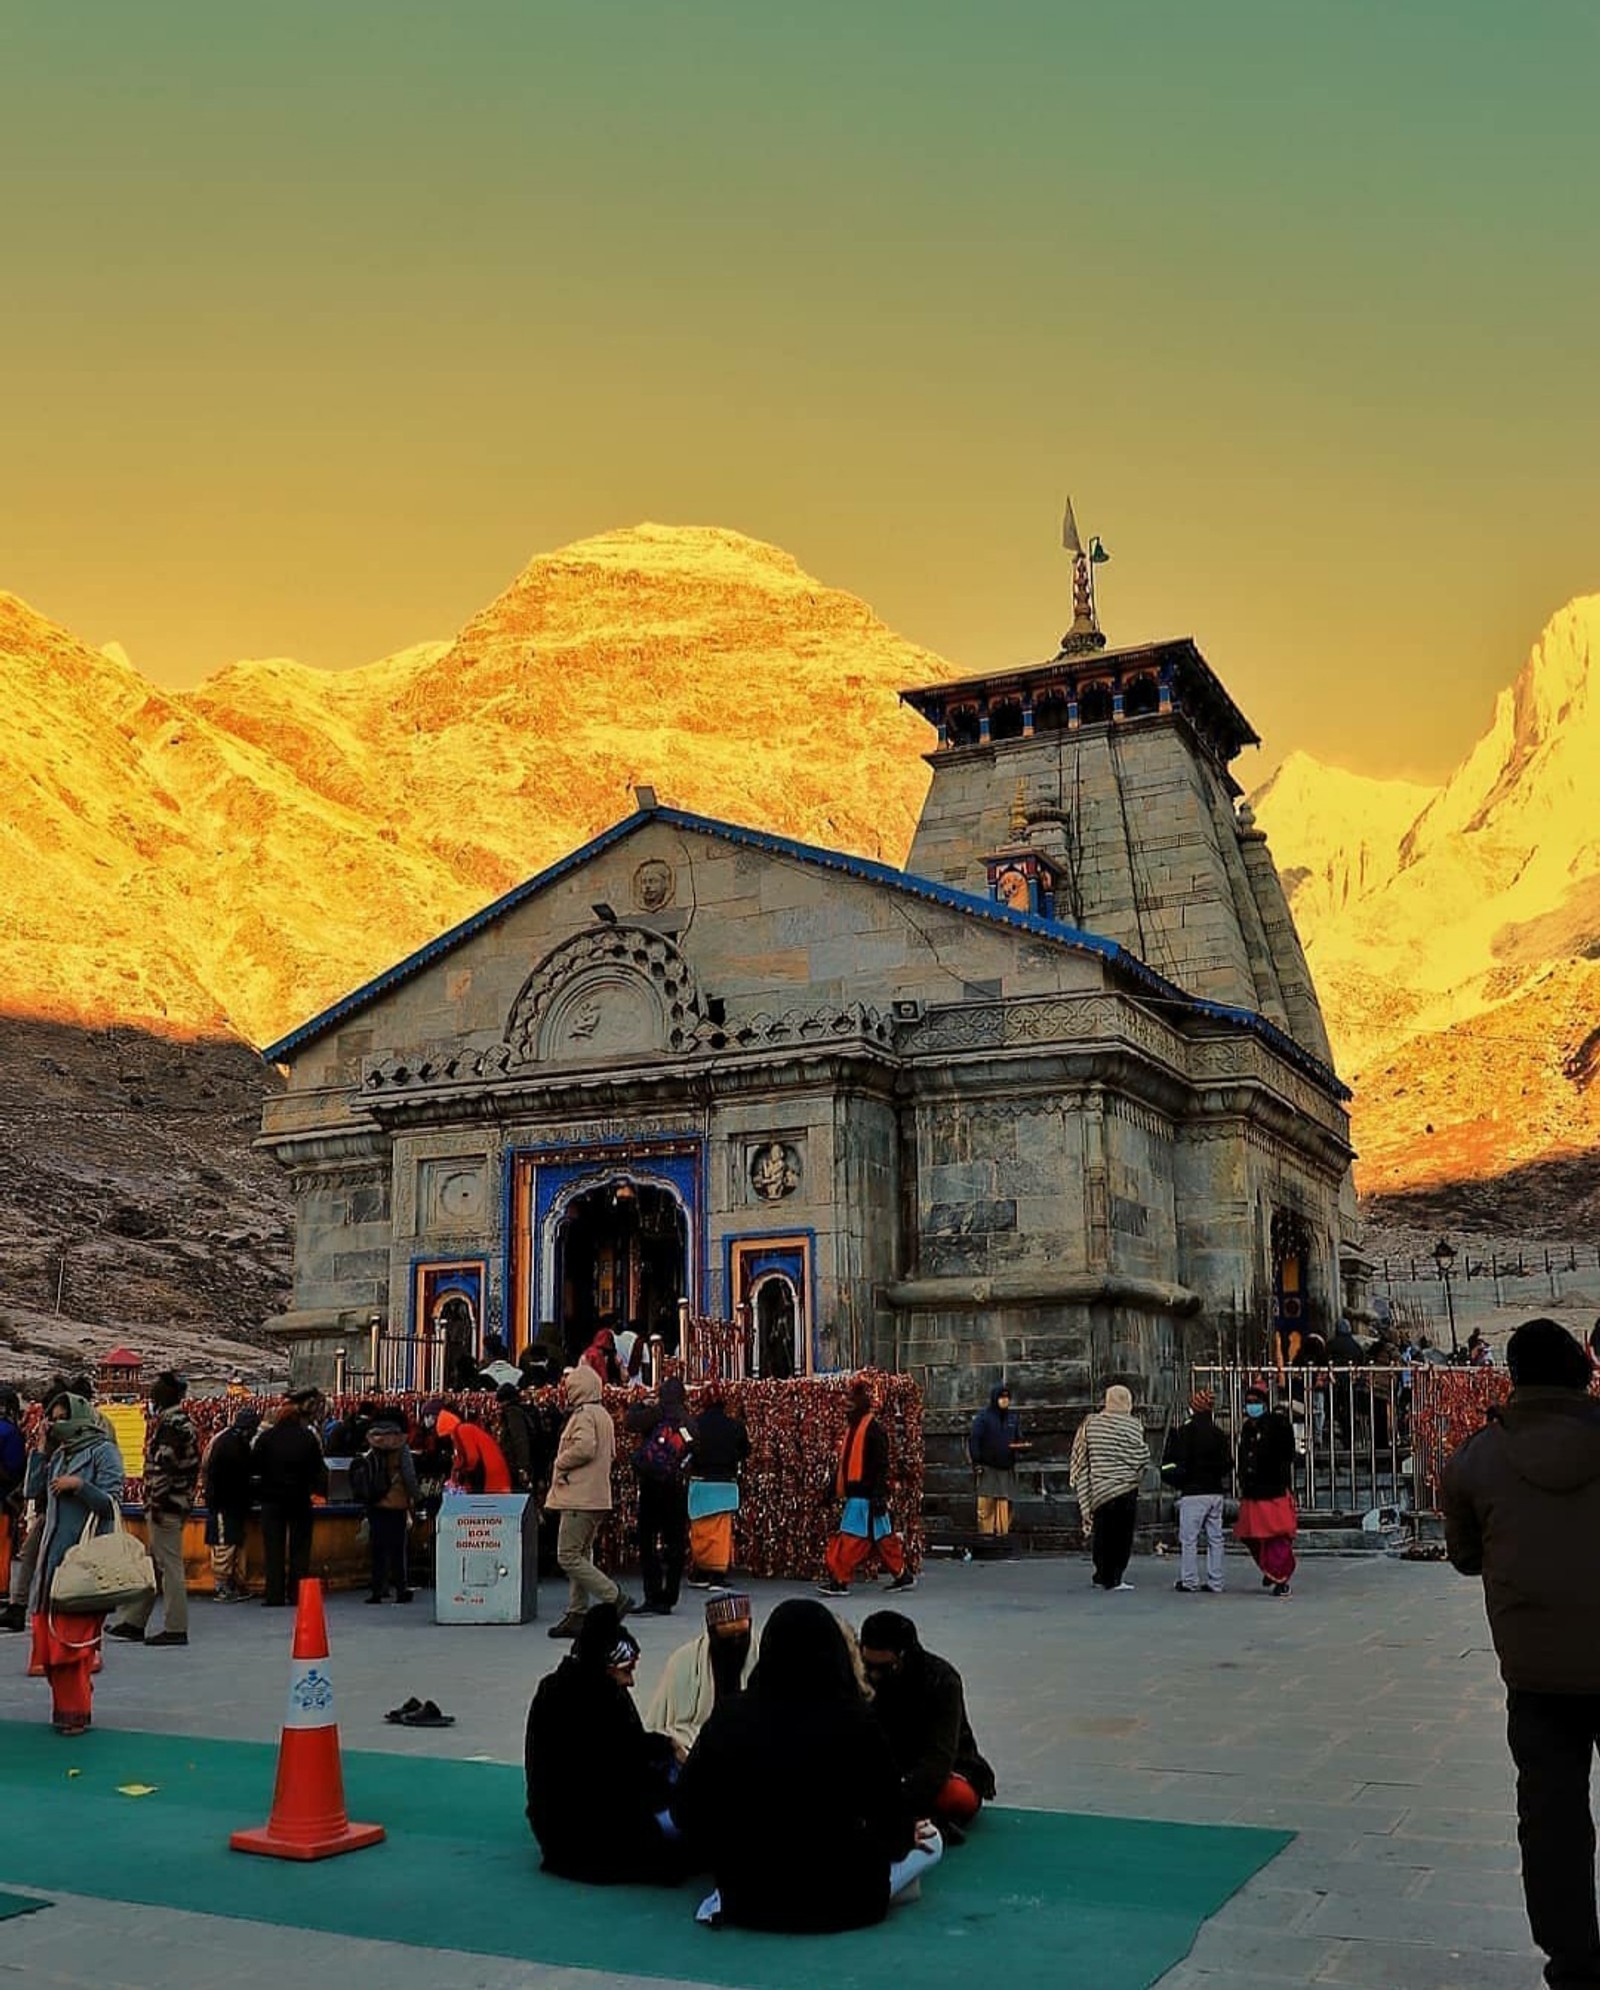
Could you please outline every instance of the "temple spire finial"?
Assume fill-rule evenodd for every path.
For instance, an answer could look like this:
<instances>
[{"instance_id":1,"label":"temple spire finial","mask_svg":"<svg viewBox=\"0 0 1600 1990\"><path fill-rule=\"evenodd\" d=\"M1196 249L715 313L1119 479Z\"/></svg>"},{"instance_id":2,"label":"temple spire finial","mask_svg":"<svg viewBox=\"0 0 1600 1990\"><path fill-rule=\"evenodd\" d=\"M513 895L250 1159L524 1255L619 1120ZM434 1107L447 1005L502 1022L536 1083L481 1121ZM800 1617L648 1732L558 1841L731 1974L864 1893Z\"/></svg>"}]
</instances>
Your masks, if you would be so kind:
<instances>
[{"instance_id":1,"label":"temple spire finial","mask_svg":"<svg viewBox=\"0 0 1600 1990\"><path fill-rule=\"evenodd\" d=\"M1091 535L1087 551L1082 544L1070 496L1066 500L1061 542L1073 559L1073 624L1062 638L1060 652L1063 656L1097 651L1106 647L1107 639L1099 625L1093 571L1095 566L1106 563L1110 557L1098 535Z\"/></svg>"},{"instance_id":2,"label":"temple spire finial","mask_svg":"<svg viewBox=\"0 0 1600 1990\"><path fill-rule=\"evenodd\" d=\"M1026 805L1025 782L1019 778L1012 802L1009 821L1009 834L1013 842L1022 842L1027 840L1029 821Z\"/></svg>"}]
</instances>

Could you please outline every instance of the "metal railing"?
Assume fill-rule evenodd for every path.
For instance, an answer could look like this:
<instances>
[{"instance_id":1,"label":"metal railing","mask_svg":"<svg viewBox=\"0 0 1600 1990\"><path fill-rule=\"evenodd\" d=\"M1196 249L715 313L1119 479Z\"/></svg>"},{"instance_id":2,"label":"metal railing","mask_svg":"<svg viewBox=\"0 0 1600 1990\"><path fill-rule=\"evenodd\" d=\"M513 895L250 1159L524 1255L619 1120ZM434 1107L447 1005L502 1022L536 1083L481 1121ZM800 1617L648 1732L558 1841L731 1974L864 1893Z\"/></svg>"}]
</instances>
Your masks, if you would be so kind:
<instances>
[{"instance_id":1,"label":"metal railing","mask_svg":"<svg viewBox=\"0 0 1600 1990\"><path fill-rule=\"evenodd\" d=\"M442 1335L417 1337L380 1335L374 1337L374 1372L378 1391L384 1393L440 1393L447 1387L447 1345Z\"/></svg>"},{"instance_id":2,"label":"metal railing","mask_svg":"<svg viewBox=\"0 0 1600 1990\"><path fill-rule=\"evenodd\" d=\"M1303 1515L1354 1517L1385 1509L1409 1512L1415 1505L1411 1433L1413 1404L1412 1371L1401 1367L1291 1368L1281 1380L1273 1371L1233 1366L1195 1366L1192 1386L1214 1392L1217 1417L1236 1445L1244 1422L1244 1392L1253 1380L1265 1379L1270 1407L1287 1411L1295 1432L1294 1493Z\"/></svg>"}]
</instances>

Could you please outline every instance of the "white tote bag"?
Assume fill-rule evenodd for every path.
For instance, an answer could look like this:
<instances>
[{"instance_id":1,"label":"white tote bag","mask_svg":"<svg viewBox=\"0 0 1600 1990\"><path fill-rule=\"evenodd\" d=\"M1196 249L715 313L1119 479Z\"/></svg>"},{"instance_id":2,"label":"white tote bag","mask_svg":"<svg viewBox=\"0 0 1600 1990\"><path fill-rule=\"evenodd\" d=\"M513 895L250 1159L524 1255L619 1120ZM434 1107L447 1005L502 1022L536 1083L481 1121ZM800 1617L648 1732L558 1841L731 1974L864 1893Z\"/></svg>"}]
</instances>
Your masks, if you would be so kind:
<instances>
[{"instance_id":1,"label":"white tote bag","mask_svg":"<svg viewBox=\"0 0 1600 1990\"><path fill-rule=\"evenodd\" d=\"M104 1615L144 1601L157 1593L154 1566L145 1548L123 1528L120 1514L114 1514L111 1531L96 1533L97 1520L91 1513L79 1541L67 1550L51 1581L49 1599L52 1609L65 1614Z\"/></svg>"}]
</instances>

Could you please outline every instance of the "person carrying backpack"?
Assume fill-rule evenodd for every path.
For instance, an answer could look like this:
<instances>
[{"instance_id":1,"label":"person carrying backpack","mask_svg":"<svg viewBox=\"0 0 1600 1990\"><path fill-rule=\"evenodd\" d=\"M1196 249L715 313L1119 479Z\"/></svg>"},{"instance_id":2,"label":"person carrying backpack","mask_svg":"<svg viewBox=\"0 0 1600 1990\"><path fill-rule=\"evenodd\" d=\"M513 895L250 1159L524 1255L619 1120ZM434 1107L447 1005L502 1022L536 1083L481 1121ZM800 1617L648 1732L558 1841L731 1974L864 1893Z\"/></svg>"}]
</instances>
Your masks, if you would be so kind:
<instances>
[{"instance_id":1,"label":"person carrying backpack","mask_svg":"<svg viewBox=\"0 0 1600 1990\"><path fill-rule=\"evenodd\" d=\"M639 1405L627 1412L626 1427L643 1438L632 1457L639 1490L639 1537L645 1597L641 1614L670 1615L678 1599L686 1555L688 1527L688 1481L695 1431L688 1409L683 1381L674 1375L662 1383L658 1403Z\"/></svg>"}]
</instances>

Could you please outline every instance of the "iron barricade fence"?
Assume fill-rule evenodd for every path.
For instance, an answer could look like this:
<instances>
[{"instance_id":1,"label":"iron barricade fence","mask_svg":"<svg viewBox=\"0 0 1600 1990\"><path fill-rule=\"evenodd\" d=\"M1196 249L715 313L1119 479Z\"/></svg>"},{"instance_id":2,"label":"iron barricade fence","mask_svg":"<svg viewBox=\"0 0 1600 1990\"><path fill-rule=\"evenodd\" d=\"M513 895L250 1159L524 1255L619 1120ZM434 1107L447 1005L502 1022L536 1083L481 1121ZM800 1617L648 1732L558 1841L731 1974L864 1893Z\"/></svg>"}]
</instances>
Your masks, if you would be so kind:
<instances>
[{"instance_id":1,"label":"iron barricade fence","mask_svg":"<svg viewBox=\"0 0 1600 1990\"><path fill-rule=\"evenodd\" d=\"M374 1337L376 1387L381 1393L402 1394L411 1393L428 1394L441 1393L447 1388L447 1345L443 1336L396 1336L380 1335Z\"/></svg>"},{"instance_id":2,"label":"iron barricade fence","mask_svg":"<svg viewBox=\"0 0 1600 1990\"><path fill-rule=\"evenodd\" d=\"M741 1382L750 1374L750 1331L744 1320L716 1320L685 1317L681 1325L679 1363L680 1371L687 1382Z\"/></svg>"},{"instance_id":3,"label":"iron barricade fence","mask_svg":"<svg viewBox=\"0 0 1600 1990\"><path fill-rule=\"evenodd\" d=\"M1415 1371L1403 1367L1339 1366L1289 1369L1284 1375L1246 1366L1195 1366L1193 1387L1214 1392L1217 1417L1236 1445L1244 1422L1244 1393L1252 1382L1265 1381L1270 1407L1286 1410L1295 1433L1294 1493L1301 1512L1307 1516L1353 1518L1376 1511L1407 1512L1417 1506L1413 1477L1412 1433Z\"/></svg>"}]
</instances>

